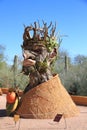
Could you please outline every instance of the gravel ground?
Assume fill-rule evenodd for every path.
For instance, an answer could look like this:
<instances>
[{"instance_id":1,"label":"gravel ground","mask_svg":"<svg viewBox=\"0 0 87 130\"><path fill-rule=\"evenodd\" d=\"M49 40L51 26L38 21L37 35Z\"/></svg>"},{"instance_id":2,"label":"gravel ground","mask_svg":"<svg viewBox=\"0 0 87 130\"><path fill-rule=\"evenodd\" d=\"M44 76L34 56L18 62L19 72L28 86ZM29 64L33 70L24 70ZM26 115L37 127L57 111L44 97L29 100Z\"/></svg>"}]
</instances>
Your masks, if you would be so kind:
<instances>
[{"instance_id":1,"label":"gravel ground","mask_svg":"<svg viewBox=\"0 0 87 130\"><path fill-rule=\"evenodd\" d=\"M6 98L4 94L1 96L0 97L0 130L87 130L87 107L85 106L76 106L80 109L80 113L79 115L75 117L67 118L62 117L59 122L54 122L53 119L27 119L19 118L19 119L15 124L14 118L12 117L8 117L7 118L5 109L6 105L6 100L5 100Z\"/></svg>"}]
</instances>

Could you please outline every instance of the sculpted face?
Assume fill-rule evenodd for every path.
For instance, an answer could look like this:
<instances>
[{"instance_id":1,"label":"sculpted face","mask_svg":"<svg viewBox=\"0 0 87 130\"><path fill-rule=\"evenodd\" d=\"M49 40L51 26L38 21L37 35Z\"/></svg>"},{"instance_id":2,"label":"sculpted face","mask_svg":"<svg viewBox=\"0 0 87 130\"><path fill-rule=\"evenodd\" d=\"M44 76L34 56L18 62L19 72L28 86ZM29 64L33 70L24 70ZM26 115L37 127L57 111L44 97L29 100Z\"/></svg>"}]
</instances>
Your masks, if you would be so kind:
<instances>
[{"instance_id":1,"label":"sculpted face","mask_svg":"<svg viewBox=\"0 0 87 130\"><path fill-rule=\"evenodd\" d=\"M29 79L29 83L28 85L25 89L25 91L26 91L34 87L43 82L45 82L50 79L53 75L52 76L51 68L50 66L57 54L57 50L56 43L54 40L54 32L51 33L49 37L48 29L51 27L52 23L47 27L47 24L43 22L44 26L43 28L38 28L37 24L38 23L34 22L34 27L33 25L26 27L23 35L23 46L22 44L23 56L24 60L23 61L23 66L22 70L25 75L28 75L30 80ZM29 31L30 31L33 30L33 35L31 38ZM52 25L52 30L54 29Z\"/></svg>"}]
</instances>

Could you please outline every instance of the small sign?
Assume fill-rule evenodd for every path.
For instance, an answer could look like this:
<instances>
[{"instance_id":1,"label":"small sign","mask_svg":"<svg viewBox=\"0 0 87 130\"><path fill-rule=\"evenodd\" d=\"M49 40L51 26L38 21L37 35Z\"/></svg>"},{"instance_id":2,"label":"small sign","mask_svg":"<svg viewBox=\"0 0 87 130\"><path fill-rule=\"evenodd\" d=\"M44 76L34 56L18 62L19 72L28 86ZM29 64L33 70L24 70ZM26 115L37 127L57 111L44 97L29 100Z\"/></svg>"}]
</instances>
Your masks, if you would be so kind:
<instances>
[{"instance_id":1,"label":"small sign","mask_svg":"<svg viewBox=\"0 0 87 130\"><path fill-rule=\"evenodd\" d=\"M63 115L61 114L57 114L54 119L53 121L59 122Z\"/></svg>"}]
</instances>

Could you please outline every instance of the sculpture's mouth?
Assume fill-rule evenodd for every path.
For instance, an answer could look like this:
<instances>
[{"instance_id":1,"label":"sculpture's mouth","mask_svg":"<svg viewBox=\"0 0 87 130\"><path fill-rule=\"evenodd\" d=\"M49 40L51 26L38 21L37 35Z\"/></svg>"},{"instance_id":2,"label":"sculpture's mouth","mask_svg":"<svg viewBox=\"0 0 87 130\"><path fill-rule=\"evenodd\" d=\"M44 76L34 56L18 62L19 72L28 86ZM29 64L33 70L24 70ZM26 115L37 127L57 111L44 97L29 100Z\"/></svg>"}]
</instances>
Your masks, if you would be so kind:
<instances>
[{"instance_id":1,"label":"sculpture's mouth","mask_svg":"<svg viewBox=\"0 0 87 130\"><path fill-rule=\"evenodd\" d=\"M26 67L30 66L34 66L36 62L36 61L31 58L27 59L26 58L23 62L23 66L27 66Z\"/></svg>"}]
</instances>

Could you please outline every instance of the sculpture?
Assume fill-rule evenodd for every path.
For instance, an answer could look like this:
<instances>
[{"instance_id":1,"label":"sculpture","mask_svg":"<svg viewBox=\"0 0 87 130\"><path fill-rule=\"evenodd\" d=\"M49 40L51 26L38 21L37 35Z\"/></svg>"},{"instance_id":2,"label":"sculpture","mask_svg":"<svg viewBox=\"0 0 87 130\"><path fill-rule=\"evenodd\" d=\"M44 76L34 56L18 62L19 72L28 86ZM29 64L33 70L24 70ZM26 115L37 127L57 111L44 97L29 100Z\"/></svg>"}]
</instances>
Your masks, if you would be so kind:
<instances>
[{"instance_id":1,"label":"sculpture","mask_svg":"<svg viewBox=\"0 0 87 130\"><path fill-rule=\"evenodd\" d=\"M23 45L21 45L23 53L24 61L23 59L22 73L23 73L28 76L29 76L29 83L25 88L22 96L19 102L19 99L18 101L18 105L15 100L15 103L11 105L12 104L7 103L8 112L11 113L13 112L12 110L14 110L14 112L15 113L21 116L21 117L34 118L40 118L44 119L49 118L53 118L57 115L55 114L62 114L66 117L69 117L77 115L79 112L78 108L76 106L72 100L70 96L66 90L63 86L58 76L59 75L56 75L54 76L51 70L51 64L53 63L57 56L58 52L58 48L60 44L61 43L58 43L55 36L56 24L54 25L53 26L51 21L49 27L43 20L43 25L41 28L39 22L34 22L34 25L32 25L25 27L24 33L23 36ZM32 30L33 34L31 36L31 32ZM19 92L14 91L17 93ZM9 110L10 108L10 112Z\"/></svg>"},{"instance_id":2,"label":"sculpture","mask_svg":"<svg viewBox=\"0 0 87 130\"><path fill-rule=\"evenodd\" d=\"M51 71L51 64L53 61L57 56L58 44L55 36L55 32L56 26L54 28L51 21L49 26L46 25L48 24L43 21L43 26L44 27L40 28L37 22L34 22L34 27L32 24L31 26L27 26L24 31L23 40L24 40L23 43L22 47L24 60L23 63L23 67L22 71L23 71L25 75L29 75L30 81L26 88L25 87L24 93L34 87L44 82L45 82L50 79L53 75ZM31 38L30 35L30 30L34 31L33 32L33 36ZM49 28L51 32L51 34L50 35L49 33ZM52 29L51 27L52 25ZM51 35L51 38L50 36Z\"/></svg>"}]
</instances>

